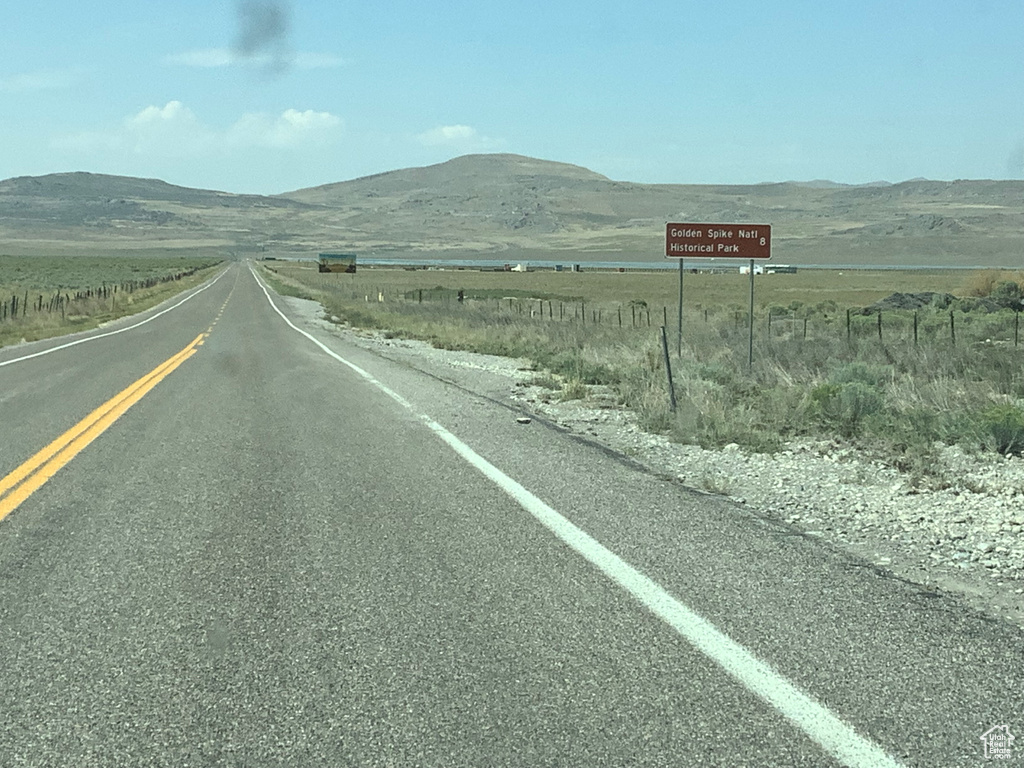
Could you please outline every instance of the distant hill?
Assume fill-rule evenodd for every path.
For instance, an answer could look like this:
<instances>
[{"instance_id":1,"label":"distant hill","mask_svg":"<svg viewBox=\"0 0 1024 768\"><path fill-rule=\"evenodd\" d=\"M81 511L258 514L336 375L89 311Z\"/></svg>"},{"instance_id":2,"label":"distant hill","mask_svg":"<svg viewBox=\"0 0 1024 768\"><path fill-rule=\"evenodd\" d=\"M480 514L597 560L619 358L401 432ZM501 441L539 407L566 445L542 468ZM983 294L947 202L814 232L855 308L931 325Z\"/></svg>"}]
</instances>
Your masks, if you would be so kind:
<instances>
[{"instance_id":1,"label":"distant hill","mask_svg":"<svg viewBox=\"0 0 1024 768\"><path fill-rule=\"evenodd\" d=\"M0 181L0 198L30 198L68 200L96 200L120 198L133 200L164 201L192 205L252 205L258 203L266 205L282 205L276 198L257 195L243 195L177 186L157 179L148 179L81 172L71 172L32 177L18 177Z\"/></svg>"},{"instance_id":2,"label":"distant hill","mask_svg":"<svg viewBox=\"0 0 1024 768\"><path fill-rule=\"evenodd\" d=\"M754 222L774 225L775 259L797 263L950 263L1019 264L1024 248L1024 181L911 181L894 184L845 185L823 180L745 185L657 185L615 181L580 166L508 154L468 155L431 166L398 170L272 196L242 195L174 186L159 180L77 173L11 179L0 182L0 252L195 251L242 254L312 255L321 250L347 249L365 255L490 255L539 257L611 260L661 260L665 221Z\"/></svg>"},{"instance_id":3,"label":"distant hill","mask_svg":"<svg viewBox=\"0 0 1024 768\"><path fill-rule=\"evenodd\" d=\"M18 177L0 181L0 197L32 197L94 200L102 196L111 197L159 200L180 200L188 198L207 201L223 193L209 192L172 185L158 179L147 179L80 172L72 172L33 177Z\"/></svg>"},{"instance_id":4,"label":"distant hill","mask_svg":"<svg viewBox=\"0 0 1024 768\"><path fill-rule=\"evenodd\" d=\"M529 187L557 188L568 182L609 182L606 177L579 166L542 160L511 154L481 154L462 156L436 165L399 170L367 176L348 181L299 190L280 196L290 199L322 204L336 204L354 195L380 196L412 192L448 193L455 184L459 189L500 194L518 186Z\"/></svg>"}]
</instances>

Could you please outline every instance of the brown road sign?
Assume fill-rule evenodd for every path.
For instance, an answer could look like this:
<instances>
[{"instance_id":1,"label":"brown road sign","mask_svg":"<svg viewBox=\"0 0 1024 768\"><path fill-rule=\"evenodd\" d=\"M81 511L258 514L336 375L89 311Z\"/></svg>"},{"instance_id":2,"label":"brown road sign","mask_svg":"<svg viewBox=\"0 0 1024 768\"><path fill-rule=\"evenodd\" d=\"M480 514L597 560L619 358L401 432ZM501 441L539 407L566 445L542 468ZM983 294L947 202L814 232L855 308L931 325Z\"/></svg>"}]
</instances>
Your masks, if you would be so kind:
<instances>
[{"instance_id":1,"label":"brown road sign","mask_svg":"<svg viewBox=\"0 0 1024 768\"><path fill-rule=\"evenodd\" d=\"M763 224L668 223L666 229L666 256L677 258L700 258L769 259L771 255L771 225Z\"/></svg>"}]
</instances>

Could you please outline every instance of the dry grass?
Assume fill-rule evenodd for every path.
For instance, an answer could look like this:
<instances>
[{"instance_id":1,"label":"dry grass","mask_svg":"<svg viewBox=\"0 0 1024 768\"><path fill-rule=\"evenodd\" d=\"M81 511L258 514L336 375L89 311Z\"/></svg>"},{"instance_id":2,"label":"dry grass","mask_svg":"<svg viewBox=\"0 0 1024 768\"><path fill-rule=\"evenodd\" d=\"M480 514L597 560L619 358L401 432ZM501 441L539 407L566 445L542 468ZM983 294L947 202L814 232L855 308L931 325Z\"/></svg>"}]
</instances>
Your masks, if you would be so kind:
<instances>
[{"instance_id":1,"label":"dry grass","mask_svg":"<svg viewBox=\"0 0 1024 768\"><path fill-rule=\"evenodd\" d=\"M0 346L26 341L32 341L90 329L118 318L143 311L183 291L200 284L216 273L220 266L208 260L186 259L169 259L165 260L118 258L81 259L0 257L5 283L0 289L0 301L8 305L7 317L0 321ZM17 297L17 318L10 314L11 297ZM128 281L139 283L158 281L152 285L133 285L127 290ZM199 268L195 272L175 280L172 276ZM63 297L59 305L51 302L58 294ZM108 289L101 295L95 294L105 283ZM87 290L94 295L83 295ZM38 309L41 296L42 310Z\"/></svg>"},{"instance_id":2,"label":"dry grass","mask_svg":"<svg viewBox=\"0 0 1024 768\"><path fill-rule=\"evenodd\" d=\"M961 295L977 297L985 297L990 295L1000 282L1014 282L1024 290L1024 272L1015 272L1003 270L980 270L971 273L962 283L958 292Z\"/></svg>"},{"instance_id":3,"label":"dry grass","mask_svg":"<svg viewBox=\"0 0 1024 768\"><path fill-rule=\"evenodd\" d=\"M961 443L974 449L1013 450L1018 411L1024 424L1024 348L1013 345L1015 315L1008 311L980 314L954 309L956 341L951 337L949 312L929 309L918 311L918 343L913 342L913 313L885 313L882 340L877 339L877 317L851 316L847 332L845 301L871 302L897 289L946 291L963 275L858 274L851 285L836 274L781 275L758 280L758 286L778 285L757 311L753 365L747 366L748 334L746 313L719 309L707 313L695 308L686 310L682 355L673 361L678 412L670 413L658 331L660 311L648 327L646 309L634 326L633 310L642 296L667 299L666 292L654 293L652 279L672 281L673 275L578 275L544 274L367 272L356 276L325 276L293 268L281 270L276 279L325 304L328 312L356 326L387 329L390 333L424 339L437 346L527 358L544 374L568 383L562 397L583 396L588 384L611 384L648 430L668 433L674 440L716 448L734 442L749 450L773 452L790 439L807 436L857 442L921 482L944 483L934 476L936 443ZM727 294L749 278L716 274L688 282L702 298ZM774 319L770 334L765 303L780 296L788 289L788 316ZM415 279L427 282L422 303ZM454 300L456 285L465 292L465 302ZM666 310L671 328L676 313Z\"/></svg>"},{"instance_id":4,"label":"dry grass","mask_svg":"<svg viewBox=\"0 0 1024 768\"><path fill-rule=\"evenodd\" d=\"M541 271L521 273L468 270L417 270L362 268L355 274L318 274L310 264L275 262L272 267L280 275L302 280L303 285L356 299L375 298L382 292L387 299L424 290L426 302L444 297L450 302L461 288L470 298L543 297L563 304L585 302L593 307L608 310L642 301L652 311L652 322L662 316L662 307L675 308L678 295L678 273L673 270L662 272L565 272ZM805 270L796 274L757 276L754 300L757 306L817 305L831 301L842 307L867 305L896 291L927 291L959 293L966 277L962 271L853 271ZM684 274L684 306L702 318L705 308L712 316L747 308L750 278L735 271L722 274Z\"/></svg>"}]
</instances>

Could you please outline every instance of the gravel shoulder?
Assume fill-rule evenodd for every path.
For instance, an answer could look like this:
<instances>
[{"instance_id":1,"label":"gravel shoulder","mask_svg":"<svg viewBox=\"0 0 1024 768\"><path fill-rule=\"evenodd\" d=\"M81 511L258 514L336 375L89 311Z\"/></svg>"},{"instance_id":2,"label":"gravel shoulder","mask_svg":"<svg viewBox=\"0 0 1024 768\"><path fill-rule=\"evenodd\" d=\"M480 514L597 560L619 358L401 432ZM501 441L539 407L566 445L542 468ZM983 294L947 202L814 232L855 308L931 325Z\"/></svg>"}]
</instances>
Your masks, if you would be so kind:
<instances>
[{"instance_id":1,"label":"gravel shoulder","mask_svg":"<svg viewBox=\"0 0 1024 768\"><path fill-rule=\"evenodd\" d=\"M973 608L1024 627L1024 459L993 454L969 454L954 446L941 449L942 474L953 481L948 489L930 491L912 487L901 474L848 445L832 441L799 440L789 443L776 455L748 454L734 444L717 451L673 443L663 436L644 432L608 387L592 387L584 400L560 401L557 392L531 383L538 376L525 361L458 351L440 350L420 341L386 338L381 334L341 326L325 319L320 303L287 297L288 306L308 322L370 350L508 406L511 418L525 416L545 421L582 439L592 441L633 460L655 474L705 492L718 494L791 526L795 535L813 536L856 555L883 574L957 596Z\"/></svg>"}]
</instances>

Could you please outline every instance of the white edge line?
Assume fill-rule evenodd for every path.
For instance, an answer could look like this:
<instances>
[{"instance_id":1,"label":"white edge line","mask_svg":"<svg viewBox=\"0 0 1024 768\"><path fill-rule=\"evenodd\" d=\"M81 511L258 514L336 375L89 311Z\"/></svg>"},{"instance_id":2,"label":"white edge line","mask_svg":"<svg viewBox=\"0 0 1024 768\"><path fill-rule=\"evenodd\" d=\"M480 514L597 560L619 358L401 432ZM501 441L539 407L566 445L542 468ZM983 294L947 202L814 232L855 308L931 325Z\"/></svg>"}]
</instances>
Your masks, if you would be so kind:
<instances>
[{"instance_id":1,"label":"white edge line","mask_svg":"<svg viewBox=\"0 0 1024 768\"><path fill-rule=\"evenodd\" d=\"M306 337L331 357L345 365L404 407L410 410L461 457L499 487L572 549L585 558L749 690L770 704L831 755L850 768L901 768L901 764L873 742L862 737L829 709L799 688L657 584L486 460L444 427L426 415L417 413L412 404L363 369L338 355L310 334L294 325L274 303L266 287L250 265L252 272L272 307L291 328Z\"/></svg>"},{"instance_id":2,"label":"white edge line","mask_svg":"<svg viewBox=\"0 0 1024 768\"><path fill-rule=\"evenodd\" d=\"M153 315L138 323L121 329L79 339L38 352L9 360L0 362L0 367L2 367L46 355L64 349L129 331L146 324L168 312L172 311L214 285L222 277L227 273L227 268L209 282L177 303Z\"/></svg>"}]
</instances>

